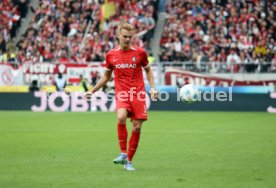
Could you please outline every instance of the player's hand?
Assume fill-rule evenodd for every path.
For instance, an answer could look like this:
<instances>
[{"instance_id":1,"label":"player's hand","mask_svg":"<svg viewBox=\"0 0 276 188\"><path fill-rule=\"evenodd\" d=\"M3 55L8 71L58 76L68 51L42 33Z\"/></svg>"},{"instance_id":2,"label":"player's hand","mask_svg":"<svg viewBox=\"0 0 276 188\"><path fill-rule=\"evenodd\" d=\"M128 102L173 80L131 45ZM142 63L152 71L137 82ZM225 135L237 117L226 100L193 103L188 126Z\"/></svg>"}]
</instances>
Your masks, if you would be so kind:
<instances>
[{"instance_id":1,"label":"player's hand","mask_svg":"<svg viewBox=\"0 0 276 188\"><path fill-rule=\"evenodd\" d=\"M88 91L89 92L85 92L83 95L83 100L89 101L90 99L91 101L92 96L92 92Z\"/></svg>"},{"instance_id":2,"label":"player's hand","mask_svg":"<svg viewBox=\"0 0 276 188\"><path fill-rule=\"evenodd\" d=\"M158 92L153 88L151 88L150 91L151 100L156 100L158 96Z\"/></svg>"}]
</instances>

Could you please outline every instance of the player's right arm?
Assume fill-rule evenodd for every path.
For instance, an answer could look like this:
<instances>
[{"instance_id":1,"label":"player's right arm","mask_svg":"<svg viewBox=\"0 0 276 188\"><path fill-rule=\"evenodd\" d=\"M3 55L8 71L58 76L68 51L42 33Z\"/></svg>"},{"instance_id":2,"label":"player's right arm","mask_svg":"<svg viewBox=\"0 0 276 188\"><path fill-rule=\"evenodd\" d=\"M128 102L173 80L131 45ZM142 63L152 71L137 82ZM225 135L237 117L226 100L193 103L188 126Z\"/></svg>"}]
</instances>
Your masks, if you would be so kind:
<instances>
[{"instance_id":1,"label":"player's right arm","mask_svg":"<svg viewBox=\"0 0 276 188\"><path fill-rule=\"evenodd\" d=\"M90 99L93 93L95 93L97 91L107 83L110 79L112 74L112 70L105 70L104 74L99 81L92 89L92 90L85 93L84 98L85 99Z\"/></svg>"},{"instance_id":2,"label":"player's right arm","mask_svg":"<svg viewBox=\"0 0 276 188\"><path fill-rule=\"evenodd\" d=\"M92 90L86 93L85 92L84 99L90 99L92 94L99 90L102 87L110 80L112 74L113 68L112 64L111 63L111 55L112 51L109 51L106 56L106 61L104 67L105 67L105 71L103 75L99 81L92 89Z\"/></svg>"},{"instance_id":3,"label":"player's right arm","mask_svg":"<svg viewBox=\"0 0 276 188\"><path fill-rule=\"evenodd\" d=\"M110 79L112 74L112 70L105 70L104 74L96 85L92 88L91 92L92 94L99 90L99 89L105 85L106 85L106 84Z\"/></svg>"}]
</instances>

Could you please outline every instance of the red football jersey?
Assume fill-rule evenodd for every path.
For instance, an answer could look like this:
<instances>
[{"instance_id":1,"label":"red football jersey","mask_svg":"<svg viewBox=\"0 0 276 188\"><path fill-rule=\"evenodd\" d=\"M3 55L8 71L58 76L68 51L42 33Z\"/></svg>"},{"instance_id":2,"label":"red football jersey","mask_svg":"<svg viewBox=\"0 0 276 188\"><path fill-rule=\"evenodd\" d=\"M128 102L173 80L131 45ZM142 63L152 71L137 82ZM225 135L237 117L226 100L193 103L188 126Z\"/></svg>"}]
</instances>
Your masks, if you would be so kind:
<instances>
[{"instance_id":1,"label":"red football jersey","mask_svg":"<svg viewBox=\"0 0 276 188\"><path fill-rule=\"evenodd\" d=\"M150 65L149 64L146 52L144 49L134 46L133 46L128 50L123 50L119 47L116 48L109 51L106 56L106 61L105 68L108 70L114 70L115 92L117 94L121 91L129 91L132 89L130 88L135 88L136 92L143 91L145 91L144 81L142 71L142 67L146 67Z\"/></svg>"}]
</instances>

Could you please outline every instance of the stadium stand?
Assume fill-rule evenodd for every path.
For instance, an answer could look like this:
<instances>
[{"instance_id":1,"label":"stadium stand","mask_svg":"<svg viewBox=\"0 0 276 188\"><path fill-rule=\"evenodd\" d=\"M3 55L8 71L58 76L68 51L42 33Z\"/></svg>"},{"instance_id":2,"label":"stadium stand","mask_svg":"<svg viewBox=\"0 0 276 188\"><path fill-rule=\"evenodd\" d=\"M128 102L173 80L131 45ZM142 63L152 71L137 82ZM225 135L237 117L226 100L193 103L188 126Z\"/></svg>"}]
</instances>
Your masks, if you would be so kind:
<instances>
[{"instance_id":1,"label":"stadium stand","mask_svg":"<svg viewBox=\"0 0 276 188\"><path fill-rule=\"evenodd\" d=\"M16 35L16 30L20 27L21 23L21 22L25 17L27 13L28 9L27 7L29 2L28 0L4 0L0 1L0 54L0 62L7 61L14 61L15 59L15 48L12 42L12 38L13 40Z\"/></svg>"},{"instance_id":2,"label":"stadium stand","mask_svg":"<svg viewBox=\"0 0 276 188\"><path fill-rule=\"evenodd\" d=\"M116 27L121 22L129 22L135 25L138 34L134 42L138 46L148 47L149 42L153 34L153 31L157 17L155 6L157 6L156 2L147 0L140 1L126 2L118 0L109 2L114 2L115 14L108 18L104 18L104 13L102 9L103 2L88 0L83 1L79 0L75 1L46 1L40 0L38 9L34 10L35 14L25 34L20 40L17 45L18 50L17 59L18 62L56 62L63 63L72 62L82 64L89 62L100 62L104 60L106 52L117 44L116 39Z\"/></svg>"},{"instance_id":3,"label":"stadium stand","mask_svg":"<svg viewBox=\"0 0 276 188\"><path fill-rule=\"evenodd\" d=\"M276 46L275 35L276 3L272 1L266 1L250 0L244 1L240 0L232 1L223 0L219 1L213 1L200 0L196 1L170 1L167 5L167 13L166 22L160 44L159 56L161 61L181 61L192 62L198 65L213 62L226 62L225 69L229 71L232 67L234 72L244 71L244 69L248 72L255 72L259 67L260 71L272 71L270 63L275 56ZM263 66L257 66L263 63ZM247 66L239 66L244 64Z\"/></svg>"},{"instance_id":4,"label":"stadium stand","mask_svg":"<svg viewBox=\"0 0 276 188\"><path fill-rule=\"evenodd\" d=\"M73 63L82 64L89 62L102 62L107 51L117 45L116 34L116 27L121 22L129 22L136 26L137 34L133 42L137 45L145 48L150 52L157 49L150 49L150 45L157 22L159 0L135 0L131 1L115 0L102 1L98 0L50 1L36 0L39 4L37 9L30 8L35 13L26 32L15 45L11 40L16 34L16 30L26 14L28 1L5 0L0 3L1 13L1 23L0 50L0 62L14 62L18 63L31 62ZM161 62L180 62L193 65L191 71L206 72L206 67L214 72L264 72L275 72L275 52L276 48L275 33L276 4L272 1L263 1L251 0L243 1L239 0L233 1L222 0L218 1L205 0L189 1L172 1L168 0L166 8L166 22L160 44L159 58ZM106 2L113 3L114 13L107 17L103 8Z\"/></svg>"}]
</instances>

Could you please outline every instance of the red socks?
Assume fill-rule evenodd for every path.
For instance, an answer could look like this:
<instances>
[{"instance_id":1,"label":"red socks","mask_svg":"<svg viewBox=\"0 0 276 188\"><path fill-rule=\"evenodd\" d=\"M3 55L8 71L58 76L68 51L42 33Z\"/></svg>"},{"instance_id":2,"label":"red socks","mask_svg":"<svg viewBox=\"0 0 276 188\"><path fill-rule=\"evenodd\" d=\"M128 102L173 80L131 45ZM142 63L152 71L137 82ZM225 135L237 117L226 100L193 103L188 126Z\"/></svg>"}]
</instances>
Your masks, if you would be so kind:
<instances>
[{"instance_id":1,"label":"red socks","mask_svg":"<svg viewBox=\"0 0 276 188\"><path fill-rule=\"evenodd\" d=\"M119 122L117 127L118 129L118 139L121 151L121 153L127 153L128 159L130 161L132 161L132 159L135 153L138 146L139 141L140 137L140 131L132 132L129 142L129 147L127 152L127 139L128 135L127 128L125 124L119 124Z\"/></svg>"},{"instance_id":2,"label":"red socks","mask_svg":"<svg viewBox=\"0 0 276 188\"><path fill-rule=\"evenodd\" d=\"M139 141L140 137L140 131L135 132L133 131L129 141L129 146L127 155L128 157L128 161L132 161L132 159L135 153L138 146Z\"/></svg>"},{"instance_id":3,"label":"red socks","mask_svg":"<svg viewBox=\"0 0 276 188\"><path fill-rule=\"evenodd\" d=\"M127 140L128 134L127 129L125 124L119 124L119 122L117 128L118 128L117 132L118 130L118 139L121 151L121 153L127 153Z\"/></svg>"}]
</instances>

